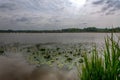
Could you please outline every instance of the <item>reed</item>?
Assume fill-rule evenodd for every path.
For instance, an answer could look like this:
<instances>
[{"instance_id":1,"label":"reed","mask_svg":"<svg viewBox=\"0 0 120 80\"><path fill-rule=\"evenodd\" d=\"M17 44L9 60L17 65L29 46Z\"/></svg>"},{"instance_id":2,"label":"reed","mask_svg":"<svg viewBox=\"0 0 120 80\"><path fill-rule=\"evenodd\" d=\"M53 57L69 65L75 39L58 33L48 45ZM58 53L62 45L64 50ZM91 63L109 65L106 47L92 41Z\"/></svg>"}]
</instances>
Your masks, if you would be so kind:
<instances>
[{"instance_id":1,"label":"reed","mask_svg":"<svg viewBox=\"0 0 120 80\"><path fill-rule=\"evenodd\" d=\"M95 46L90 55L86 54L88 53L85 53L84 58L84 63L82 65L82 71L79 71L79 76L80 80L120 80L120 47L119 40L117 41L115 41L113 37L114 37L113 34L113 32L110 37L108 35L106 39L105 37L105 45L103 53L99 53L99 52ZM77 67L80 68L80 66Z\"/></svg>"}]
</instances>

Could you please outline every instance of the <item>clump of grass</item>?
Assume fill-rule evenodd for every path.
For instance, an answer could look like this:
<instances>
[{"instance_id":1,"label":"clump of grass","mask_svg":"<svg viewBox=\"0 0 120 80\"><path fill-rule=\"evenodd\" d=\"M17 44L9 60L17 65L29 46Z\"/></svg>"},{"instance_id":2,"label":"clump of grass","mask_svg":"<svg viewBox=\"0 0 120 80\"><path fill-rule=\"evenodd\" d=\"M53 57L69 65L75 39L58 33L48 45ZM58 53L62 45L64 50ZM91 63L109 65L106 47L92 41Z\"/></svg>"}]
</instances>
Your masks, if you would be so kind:
<instances>
[{"instance_id":1,"label":"clump of grass","mask_svg":"<svg viewBox=\"0 0 120 80\"><path fill-rule=\"evenodd\" d=\"M104 51L103 53L99 53L97 49L96 48L96 47L92 50L91 55L88 56L87 52L84 56L84 62L81 69L83 70L81 71L79 70L80 75L79 75L81 80L120 80L120 52L119 41L117 42L113 39L113 35L112 33L111 37L107 37L105 40L105 44ZM80 68L79 66L78 68Z\"/></svg>"}]
</instances>

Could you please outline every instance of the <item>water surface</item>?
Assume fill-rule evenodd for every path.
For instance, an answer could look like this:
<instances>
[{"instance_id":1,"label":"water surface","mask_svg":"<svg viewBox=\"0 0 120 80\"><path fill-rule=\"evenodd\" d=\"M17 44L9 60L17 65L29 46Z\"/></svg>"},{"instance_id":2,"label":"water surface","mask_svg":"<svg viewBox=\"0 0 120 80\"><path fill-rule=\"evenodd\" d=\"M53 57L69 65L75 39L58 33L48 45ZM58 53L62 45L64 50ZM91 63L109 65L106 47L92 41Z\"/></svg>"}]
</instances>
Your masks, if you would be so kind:
<instances>
[{"instance_id":1,"label":"water surface","mask_svg":"<svg viewBox=\"0 0 120 80\"><path fill-rule=\"evenodd\" d=\"M93 42L99 44L99 43L103 43L104 42L104 38L110 33L0 33L0 43L5 44L12 43L16 43L16 42L24 44L31 44L46 43L84 43L88 42L92 43ZM120 33L117 33L115 34L120 35Z\"/></svg>"}]
</instances>

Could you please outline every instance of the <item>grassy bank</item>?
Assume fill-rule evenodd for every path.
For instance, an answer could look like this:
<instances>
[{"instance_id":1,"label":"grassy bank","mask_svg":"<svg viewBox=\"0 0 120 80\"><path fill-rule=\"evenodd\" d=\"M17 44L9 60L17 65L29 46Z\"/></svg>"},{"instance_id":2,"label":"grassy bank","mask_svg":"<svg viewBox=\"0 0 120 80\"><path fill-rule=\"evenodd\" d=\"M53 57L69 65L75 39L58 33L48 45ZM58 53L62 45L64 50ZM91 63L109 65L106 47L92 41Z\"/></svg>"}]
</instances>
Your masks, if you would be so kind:
<instances>
[{"instance_id":1,"label":"grassy bank","mask_svg":"<svg viewBox=\"0 0 120 80\"><path fill-rule=\"evenodd\" d=\"M98 52L96 47L95 46L90 55L87 55L87 53L85 53L84 58L84 64L83 62L82 66L83 67L79 66L78 65L79 73L80 80L120 80L120 46L119 41L115 41L113 38L113 34L112 33L111 37L109 37L105 38L105 43L104 52L102 53Z\"/></svg>"}]
</instances>

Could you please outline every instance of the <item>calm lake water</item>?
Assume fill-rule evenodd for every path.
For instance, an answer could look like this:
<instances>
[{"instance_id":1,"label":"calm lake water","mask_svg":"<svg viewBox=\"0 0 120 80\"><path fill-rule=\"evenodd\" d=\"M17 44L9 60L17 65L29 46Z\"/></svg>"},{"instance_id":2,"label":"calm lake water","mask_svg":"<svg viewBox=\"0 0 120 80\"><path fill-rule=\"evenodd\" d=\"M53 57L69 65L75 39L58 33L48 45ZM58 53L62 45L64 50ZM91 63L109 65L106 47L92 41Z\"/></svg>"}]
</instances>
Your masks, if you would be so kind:
<instances>
[{"instance_id":1,"label":"calm lake water","mask_svg":"<svg viewBox=\"0 0 120 80\"><path fill-rule=\"evenodd\" d=\"M91 43L102 44L104 42L104 38L108 35L110 35L110 33L0 33L0 45L12 43L16 43L27 44L31 44L46 43L61 43L65 44L63 43L69 43L67 44L72 43ZM115 35L120 36L120 33L115 33Z\"/></svg>"},{"instance_id":2,"label":"calm lake water","mask_svg":"<svg viewBox=\"0 0 120 80\"><path fill-rule=\"evenodd\" d=\"M66 67L72 68L76 65L75 64L83 61L82 56L81 56L84 52L85 51L89 53L90 53L93 47L92 47L94 44L95 42L98 49L101 53L104 43L104 38L108 35L110 35L110 33L0 33L0 48L1 52L8 53L19 53L19 52L26 56L26 55L30 57L30 61L32 58L32 62L35 61L35 62L38 61L42 64L50 64L54 65L54 64L58 66L62 64L64 66L68 66ZM120 33L115 33L115 35L119 37L120 35ZM30 56L33 55L35 56ZM48 57L51 56L53 57Z\"/></svg>"}]
</instances>

